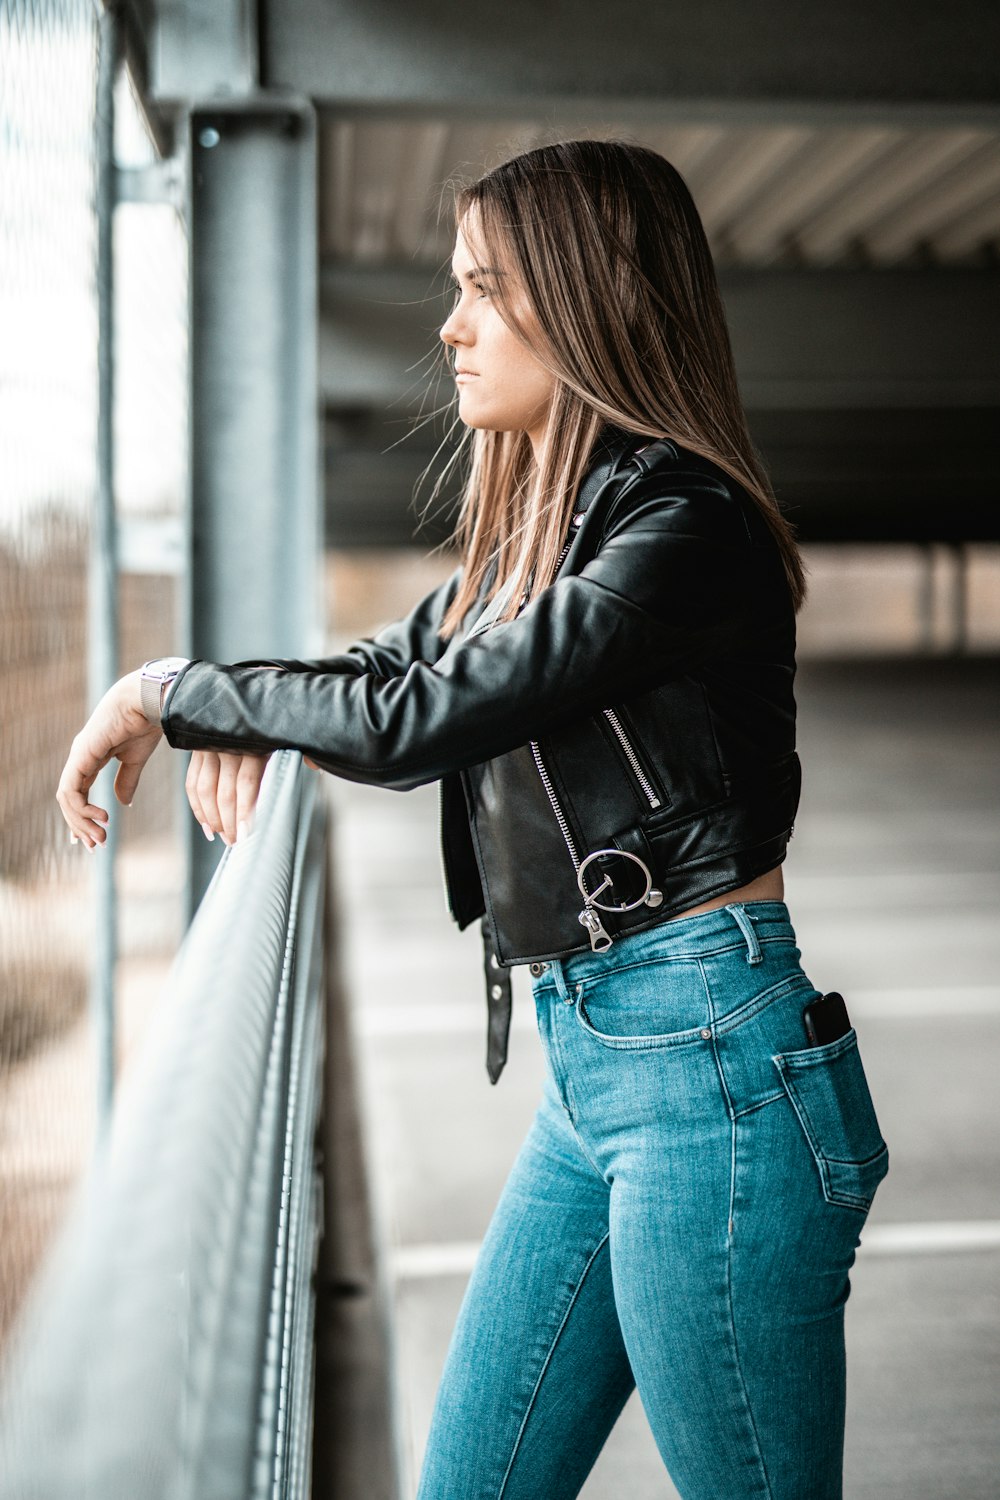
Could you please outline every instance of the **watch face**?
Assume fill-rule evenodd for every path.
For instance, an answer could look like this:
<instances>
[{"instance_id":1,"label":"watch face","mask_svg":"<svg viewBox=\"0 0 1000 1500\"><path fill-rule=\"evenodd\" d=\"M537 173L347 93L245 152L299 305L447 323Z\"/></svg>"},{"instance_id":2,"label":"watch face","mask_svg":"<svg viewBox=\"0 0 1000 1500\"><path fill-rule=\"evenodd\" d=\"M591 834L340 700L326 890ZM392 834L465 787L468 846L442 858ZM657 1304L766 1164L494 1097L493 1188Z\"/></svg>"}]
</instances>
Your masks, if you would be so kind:
<instances>
[{"instance_id":1,"label":"watch face","mask_svg":"<svg viewBox=\"0 0 1000 1500\"><path fill-rule=\"evenodd\" d=\"M176 673L187 662L185 658L171 656L150 660L145 666L143 670L150 676L162 677L171 672Z\"/></svg>"}]
</instances>

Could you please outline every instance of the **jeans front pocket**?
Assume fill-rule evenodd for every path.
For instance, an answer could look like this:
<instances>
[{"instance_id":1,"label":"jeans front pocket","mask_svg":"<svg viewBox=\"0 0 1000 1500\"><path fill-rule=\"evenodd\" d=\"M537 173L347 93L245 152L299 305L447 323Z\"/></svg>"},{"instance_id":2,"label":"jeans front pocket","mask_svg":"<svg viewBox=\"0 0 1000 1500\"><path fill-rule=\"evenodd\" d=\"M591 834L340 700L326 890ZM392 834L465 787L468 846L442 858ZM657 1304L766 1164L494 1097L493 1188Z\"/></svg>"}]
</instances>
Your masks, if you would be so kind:
<instances>
[{"instance_id":1,"label":"jeans front pocket","mask_svg":"<svg viewBox=\"0 0 1000 1500\"><path fill-rule=\"evenodd\" d=\"M888 1171L889 1153L880 1129L861 1058L856 1031L852 1029L836 1040L824 1045L772 1055L772 1059L807 1140L818 1169L826 1201L868 1212L878 1186Z\"/></svg>"},{"instance_id":2,"label":"jeans front pocket","mask_svg":"<svg viewBox=\"0 0 1000 1500\"><path fill-rule=\"evenodd\" d=\"M711 1016L702 966L696 957L672 959L644 959L620 965L576 983L575 1015L579 1024L589 1037L610 1049L639 1050L670 1046L699 1039Z\"/></svg>"}]
</instances>

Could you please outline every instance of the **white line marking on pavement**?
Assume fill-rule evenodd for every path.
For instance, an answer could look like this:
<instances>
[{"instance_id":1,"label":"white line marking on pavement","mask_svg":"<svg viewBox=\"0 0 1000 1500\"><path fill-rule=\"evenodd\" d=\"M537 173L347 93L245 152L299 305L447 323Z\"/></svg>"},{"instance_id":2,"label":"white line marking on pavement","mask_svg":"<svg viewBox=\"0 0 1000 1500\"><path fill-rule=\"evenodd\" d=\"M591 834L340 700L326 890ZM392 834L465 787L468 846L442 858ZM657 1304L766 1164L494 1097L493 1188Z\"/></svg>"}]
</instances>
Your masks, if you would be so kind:
<instances>
[{"instance_id":1,"label":"white line marking on pavement","mask_svg":"<svg viewBox=\"0 0 1000 1500\"><path fill-rule=\"evenodd\" d=\"M950 1221L877 1224L863 1229L861 1249L866 1255L902 1255L948 1253L1000 1248L1000 1221Z\"/></svg>"},{"instance_id":2,"label":"white line marking on pavement","mask_svg":"<svg viewBox=\"0 0 1000 1500\"><path fill-rule=\"evenodd\" d=\"M968 986L865 989L845 992L848 1008L865 1017L902 1019L1000 1014L1000 986Z\"/></svg>"},{"instance_id":3,"label":"white line marking on pavement","mask_svg":"<svg viewBox=\"0 0 1000 1500\"><path fill-rule=\"evenodd\" d=\"M955 986L948 987L864 989L845 991L849 1011L860 1019L921 1019L937 1017L958 1018L1000 1014L1000 986ZM481 1008L477 1001L416 1003L411 1005L397 1003L358 1005L354 1011L354 1024L359 1036L370 1037L454 1034L461 1035L486 1033L485 1003ZM511 1025L515 1030L537 1030L536 1016L530 997L515 996Z\"/></svg>"},{"instance_id":4,"label":"white line marking on pavement","mask_svg":"<svg viewBox=\"0 0 1000 1500\"><path fill-rule=\"evenodd\" d=\"M405 1004L374 1004L369 1007L359 1006L354 1010L354 1024L358 1033L365 1037L453 1034L458 1035L486 1033L486 1008L484 1000L481 1007L476 1003L427 1003L410 1006ZM512 1009L511 1028L521 1030L537 1030L537 1021L533 1005L517 1005L516 999Z\"/></svg>"},{"instance_id":5,"label":"white line marking on pavement","mask_svg":"<svg viewBox=\"0 0 1000 1500\"><path fill-rule=\"evenodd\" d=\"M865 1225L859 1253L867 1257L957 1253L1000 1248L1000 1221L980 1221L920 1222ZM480 1248L480 1241L457 1241L453 1242L413 1244L396 1247L389 1252L390 1273L398 1280L418 1280L451 1275L469 1275Z\"/></svg>"},{"instance_id":6,"label":"white line marking on pavement","mask_svg":"<svg viewBox=\"0 0 1000 1500\"><path fill-rule=\"evenodd\" d=\"M471 1272L480 1248L480 1241L455 1242L407 1245L393 1248L389 1256L389 1272L397 1279L425 1279L437 1276L467 1274Z\"/></svg>"}]
</instances>

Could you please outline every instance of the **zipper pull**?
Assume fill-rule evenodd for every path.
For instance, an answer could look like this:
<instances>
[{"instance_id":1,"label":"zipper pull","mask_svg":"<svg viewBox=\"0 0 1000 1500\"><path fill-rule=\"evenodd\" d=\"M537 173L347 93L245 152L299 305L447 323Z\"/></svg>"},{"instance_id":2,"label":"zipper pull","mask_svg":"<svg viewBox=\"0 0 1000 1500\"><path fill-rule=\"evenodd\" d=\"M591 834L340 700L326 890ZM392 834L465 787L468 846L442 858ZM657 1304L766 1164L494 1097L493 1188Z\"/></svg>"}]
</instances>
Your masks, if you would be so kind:
<instances>
[{"instance_id":1,"label":"zipper pull","mask_svg":"<svg viewBox=\"0 0 1000 1500\"><path fill-rule=\"evenodd\" d=\"M578 916L578 922L587 928L593 952L605 952L613 944L613 938L604 927L597 910L588 905L583 908Z\"/></svg>"}]
</instances>

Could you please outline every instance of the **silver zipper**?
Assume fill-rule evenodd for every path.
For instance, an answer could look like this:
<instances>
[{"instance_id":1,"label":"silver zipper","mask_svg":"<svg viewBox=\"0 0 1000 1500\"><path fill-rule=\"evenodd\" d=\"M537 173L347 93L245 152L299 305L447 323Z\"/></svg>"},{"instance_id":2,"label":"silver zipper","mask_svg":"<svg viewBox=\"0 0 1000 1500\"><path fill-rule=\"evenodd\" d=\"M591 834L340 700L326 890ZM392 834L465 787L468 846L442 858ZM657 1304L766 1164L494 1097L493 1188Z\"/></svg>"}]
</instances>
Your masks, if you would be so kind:
<instances>
[{"instance_id":1,"label":"silver zipper","mask_svg":"<svg viewBox=\"0 0 1000 1500\"><path fill-rule=\"evenodd\" d=\"M569 825L555 791L537 741L530 741L530 747L536 767L576 872L580 871L581 863ZM578 914L578 920L588 933L592 951L604 953L612 946L614 939L602 923L598 908L593 903L594 898L585 896L584 906ZM605 709L604 713L618 738L640 785L651 807L656 808L661 804L644 772L617 716L612 709ZM571 537L563 547L553 571L553 577L558 572L570 549L574 538ZM647 898L647 904L655 905L662 901L662 893L651 890ZM527 601L522 598L521 609Z\"/></svg>"},{"instance_id":2,"label":"silver zipper","mask_svg":"<svg viewBox=\"0 0 1000 1500\"><path fill-rule=\"evenodd\" d=\"M557 798L537 741L530 741L530 746L536 766L576 871L578 871L581 863L565 815Z\"/></svg>"},{"instance_id":3,"label":"silver zipper","mask_svg":"<svg viewBox=\"0 0 1000 1500\"><path fill-rule=\"evenodd\" d=\"M615 711L609 708L602 710L617 737L651 808L661 807L661 801L656 794L648 778L642 769L635 752Z\"/></svg>"},{"instance_id":4,"label":"silver zipper","mask_svg":"<svg viewBox=\"0 0 1000 1500\"><path fill-rule=\"evenodd\" d=\"M571 858L575 871L579 872L581 862L563 810L554 789L537 741L530 741L530 748L541 780ZM604 927L598 911L592 904L590 898L585 897L584 906L578 914L578 921L587 929L593 952L604 952L612 945L613 939Z\"/></svg>"},{"instance_id":5,"label":"silver zipper","mask_svg":"<svg viewBox=\"0 0 1000 1500\"><path fill-rule=\"evenodd\" d=\"M580 861L572 835L560 804L557 798L537 741L529 742L536 766L576 871L580 870ZM572 537L564 546L555 566L554 573L559 570L572 544ZM523 598L521 604L521 610L527 601Z\"/></svg>"}]
</instances>

